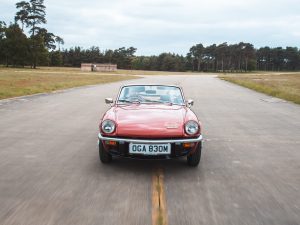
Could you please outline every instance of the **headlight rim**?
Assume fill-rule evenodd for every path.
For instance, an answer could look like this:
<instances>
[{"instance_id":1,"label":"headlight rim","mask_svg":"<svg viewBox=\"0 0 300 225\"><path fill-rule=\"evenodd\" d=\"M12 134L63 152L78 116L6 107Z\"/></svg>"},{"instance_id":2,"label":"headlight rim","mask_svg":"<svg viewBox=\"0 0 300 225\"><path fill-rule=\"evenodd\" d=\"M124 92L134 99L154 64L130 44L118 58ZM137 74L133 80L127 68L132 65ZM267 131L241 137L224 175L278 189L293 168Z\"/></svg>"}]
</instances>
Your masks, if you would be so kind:
<instances>
[{"instance_id":1,"label":"headlight rim","mask_svg":"<svg viewBox=\"0 0 300 225\"><path fill-rule=\"evenodd\" d=\"M193 120L188 120L184 125L184 129L186 134L189 135L195 135L200 133L200 125L197 121ZM197 130L193 133L189 132L187 128L187 126L191 123L193 123L197 125Z\"/></svg>"},{"instance_id":2,"label":"headlight rim","mask_svg":"<svg viewBox=\"0 0 300 225\"><path fill-rule=\"evenodd\" d=\"M110 134L114 133L116 129L116 125L115 121L114 121L110 119L105 119L107 120L103 120L101 124L101 131L105 134ZM108 132L107 133L104 129L105 122L106 123L109 122L113 124L113 128L112 131Z\"/></svg>"}]
</instances>

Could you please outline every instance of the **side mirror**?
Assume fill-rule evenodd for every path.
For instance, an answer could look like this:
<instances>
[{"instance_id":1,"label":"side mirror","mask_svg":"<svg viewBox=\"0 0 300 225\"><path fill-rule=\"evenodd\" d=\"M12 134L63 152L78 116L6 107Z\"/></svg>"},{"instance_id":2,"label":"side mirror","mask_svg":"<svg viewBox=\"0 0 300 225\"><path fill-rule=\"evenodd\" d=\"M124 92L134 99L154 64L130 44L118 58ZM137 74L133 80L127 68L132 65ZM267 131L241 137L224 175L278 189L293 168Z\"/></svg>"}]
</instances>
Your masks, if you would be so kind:
<instances>
[{"instance_id":1,"label":"side mirror","mask_svg":"<svg viewBox=\"0 0 300 225\"><path fill-rule=\"evenodd\" d=\"M188 99L187 102L187 106L190 107L194 105L194 101L192 99Z\"/></svg>"},{"instance_id":2,"label":"side mirror","mask_svg":"<svg viewBox=\"0 0 300 225\"><path fill-rule=\"evenodd\" d=\"M113 102L114 102L112 98L105 98L105 103L108 104L113 104Z\"/></svg>"}]
</instances>

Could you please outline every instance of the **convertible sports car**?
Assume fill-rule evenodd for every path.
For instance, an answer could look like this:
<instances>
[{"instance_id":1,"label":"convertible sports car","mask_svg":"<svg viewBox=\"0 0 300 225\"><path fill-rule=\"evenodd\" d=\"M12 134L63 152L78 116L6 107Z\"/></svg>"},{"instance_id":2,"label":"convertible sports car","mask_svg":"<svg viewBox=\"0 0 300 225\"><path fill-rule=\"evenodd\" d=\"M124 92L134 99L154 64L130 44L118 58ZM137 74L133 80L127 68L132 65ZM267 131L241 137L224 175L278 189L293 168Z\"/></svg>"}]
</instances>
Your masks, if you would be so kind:
<instances>
[{"instance_id":1,"label":"convertible sports car","mask_svg":"<svg viewBox=\"0 0 300 225\"><path fill-rule=\"evenodd\" d=\"M201 124L190 108L193 104L193 100L185 101L182 89L177 86L155 85L128 85L120 88L118 96L115 102L110 98L106 98L104 101L112 106L104 115L99 125L100 133L98 134L99 144L99 155L102 163L107 163L111 162L113 156L118 156L145 159L166 159L184 156L187 156L187 163L191 166L196 166L200 163L202 145Z\"/></svg>"}]
</instances>

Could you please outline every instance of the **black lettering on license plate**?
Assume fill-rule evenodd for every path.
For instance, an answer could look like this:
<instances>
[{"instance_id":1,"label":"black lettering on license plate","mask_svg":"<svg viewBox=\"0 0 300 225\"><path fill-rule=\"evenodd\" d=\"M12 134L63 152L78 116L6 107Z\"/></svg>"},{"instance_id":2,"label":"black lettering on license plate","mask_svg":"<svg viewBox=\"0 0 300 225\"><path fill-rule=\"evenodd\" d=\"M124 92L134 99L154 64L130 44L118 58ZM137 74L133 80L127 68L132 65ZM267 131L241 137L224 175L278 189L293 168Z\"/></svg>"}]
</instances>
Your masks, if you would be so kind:
<instances>
[{"instance_id":1,"label":"black lettering on license plate","mask_svg":"<svg viewBox=\"0 0 300 225\"><path fill-rule=\"evenodd\" d=\"M138 145L133 145L132 147L132 151L135 152L146 152L146 146Z\"/></svg>"},{"instance_id":2,"label":"black lettering on license plate","mask_svg":"<svg viewBox=\"0 0 300 225\"><path fill-rule=\"evenodd\" d=\"M169 146L167 145L152 145L136 144L132 144L131 147L131 152L136 153L143 153L147 154L147 152L150 153L158 154L161 153L169 153Z\"/></svg>"}]
</instances>

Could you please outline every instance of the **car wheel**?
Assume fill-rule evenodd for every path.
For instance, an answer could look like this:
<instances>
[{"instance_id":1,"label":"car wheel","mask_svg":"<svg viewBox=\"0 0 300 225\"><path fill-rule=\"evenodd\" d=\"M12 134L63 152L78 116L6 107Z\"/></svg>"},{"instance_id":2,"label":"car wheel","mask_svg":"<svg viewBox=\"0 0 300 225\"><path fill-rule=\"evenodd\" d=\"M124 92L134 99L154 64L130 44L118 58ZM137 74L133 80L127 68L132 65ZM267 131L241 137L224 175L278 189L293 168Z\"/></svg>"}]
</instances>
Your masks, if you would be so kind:
<instances>
[{"instance_id":1,"label":"car wheel","mask_svg":"<svg viewBox=\"0 0 300 225\"><path fill-rule=\"evenodd\" d=\"M101 141L99 143L99 154L100 160L101 162L107 164L105 163L110 163L112 160L112 156L105 150L103 145Z\"/></svg>"},{"instance_id":2,"label":"car wheel","mask_svg":"<svg viewBox=\"0 0 300 225\"><path fill-rule=\"evenodd\" d=\"M200 162L201 156L202 142L199 142L199 143L194 153L187 156L187 162L189 166L194 167L198 166L199 162Z\"/></svg>"}]
</instances>

